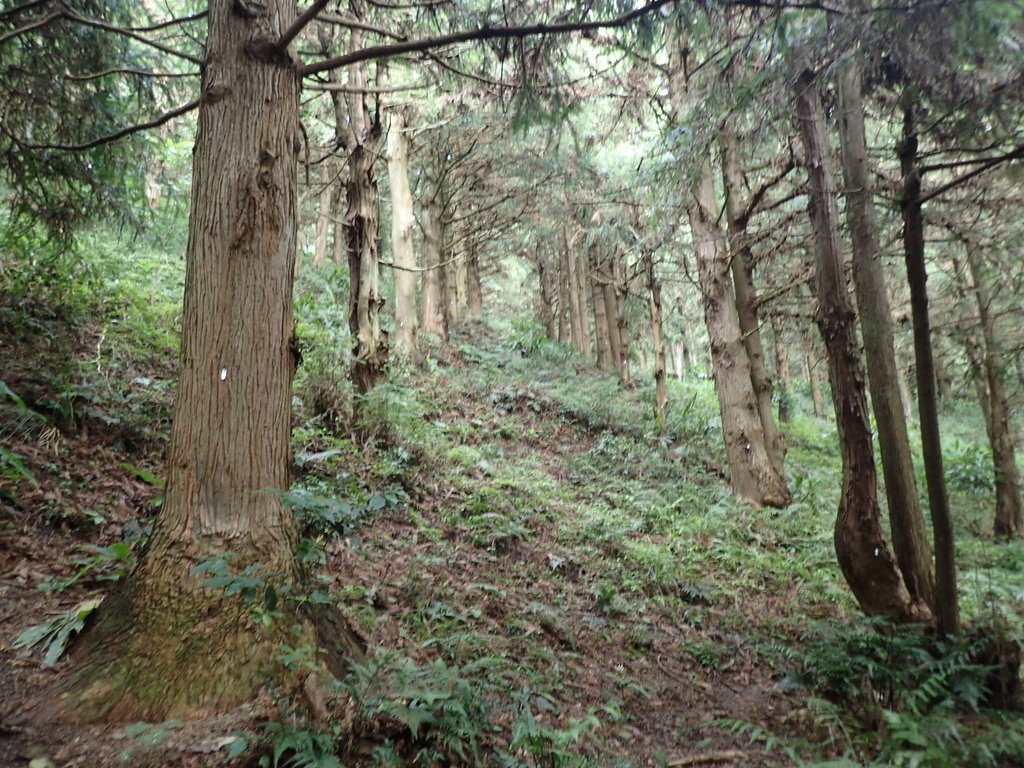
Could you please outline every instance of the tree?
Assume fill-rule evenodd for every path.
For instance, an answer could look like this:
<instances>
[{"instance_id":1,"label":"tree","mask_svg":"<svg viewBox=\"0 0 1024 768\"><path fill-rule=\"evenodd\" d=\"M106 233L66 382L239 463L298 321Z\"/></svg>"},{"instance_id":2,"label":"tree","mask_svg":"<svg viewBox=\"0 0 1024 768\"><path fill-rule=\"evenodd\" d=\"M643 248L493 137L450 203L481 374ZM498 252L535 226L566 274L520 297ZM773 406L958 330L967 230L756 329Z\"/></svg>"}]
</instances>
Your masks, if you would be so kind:
<instances>
[{"instance_id":1,"label":"tree","mask_svg":"<svg viewBox=\"0 0 1024 768\"><path fill-rule=\"evenodd\" d=\"M804 68L795 85L796 113L803 142L810 189L808 207L815 238L817 295L818 301L817 323L826 349L842 458L843 477L839 511L835 529L835 548L843 574L864 612L904 620L925 618L931 614L927 606L915 601L909 593L899 567L882 533L877 493L877 482L863 373L861 366L853 314L839 247L835 187L825 129L825 120L814 72Z\"/></svg>"},{"instance_id":2,"label":"tree","mask_svg":"<svg viewBox=\"0 0 1024 768\"><path fill-rule=\"evenodd\" d=\"M904 579L913 600L934 607L934 591L930 549L918 495L895 356L891 315L886 286L879 258L880 250L873 206L865 133L859 54L854 53L839 79L839 119L847 214L853 247L853 278L864 344L867 373L878 436L894 549Z\"/></svg>"},{"instance_id":3,"label":"tree","mask_svg":"<svg viewBox=\"0 0 1024 768\"><path fill-rule=\"evenodd\" d=\"M392 206L392 246L395 270L395 300L396 346L400 354L410 355L414 348L417 327L415 257L413 249L413 228L414 220L413 201L409 185L409 140L407 134L407 108L399 107L392 110L387 142L388 152L388 168Z\"/></svg>"}]
</instances>

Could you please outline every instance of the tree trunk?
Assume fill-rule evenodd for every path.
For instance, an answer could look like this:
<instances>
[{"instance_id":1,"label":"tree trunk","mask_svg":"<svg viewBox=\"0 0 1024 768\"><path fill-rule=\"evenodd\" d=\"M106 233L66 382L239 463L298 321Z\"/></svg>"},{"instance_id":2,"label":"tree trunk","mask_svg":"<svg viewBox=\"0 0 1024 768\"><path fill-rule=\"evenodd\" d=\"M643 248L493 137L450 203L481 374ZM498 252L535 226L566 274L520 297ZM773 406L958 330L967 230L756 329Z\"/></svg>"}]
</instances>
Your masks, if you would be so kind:
<instances>
[{"instance_id":1,"label":"tree trunk","mask_svg":"<svg viewBox=\"0 0 1024 768\"><path fill-rule=\"evenodd\" d=\"M261 606L204 586L195 566L230 557L233 569L253 565L280 596L300 581L294 553L299 538L294 517L268 489L289 487L291 384L297 358L293 333L292 286L296 244L299 80L288 58L266 52L267 48L296 17L292 0L266 0L255 23L226 3L212 3L193 166L180 373L171 437L164 504L138 566L108 596L75 651L83 662L58 698L43 703L41 716L88 721L160 720L226 711L245 701L269 679L287 680L279 655L280 644L316 644L308 624L297 637L292 631L295 612L279 602L283 614L267 630L253 611Z\"/></svg>"},{"instance_id":2,"label":"tree trunk","mask_svg":"<svg viewBox=\"0 0 1024 768\"><path fill-rule=\"evenodd\" d=\"M573 346L582 356L588 352L588 341L584 332L584 314L585 304L581 304L580 298L577 259L567 228L563 228L562 234L563 246L563 262L566 268L563 278L566 283L566 293L568 300Z\"/></svg>"},{"instance_id":3,"label":"tree trunk","mask_svg":"<svg viewBox=\"0 0 1024 768\"><path fill-rule=\"evenodd\" d=\"M616 373L621 380L621 366L623 354L619 322L619 305L614 280L612 261L615 257L606 257L601 264L600 277L610 354L610 370Z\"/></svg>"},{"instance_id":4,"label":"tree trunk","mask_svg":"<svg viewBox=\"0 0 1024 768\"><path fill-rule=\"evenodd\" d=\"M423 261L422 320L421 326L424 332L435 334L443 339L447 337L448 328L446 323L444 301L445 293L442 251L444 234L443 229L441 200L440 167L435 166L442 161L435 156L423 171L424 190L421 199L422 210L421 223L423 235Z\"/></svg>"},{"instance_id":5,"label":"tree trunk","mask_svg":"<svg viewBox=\"0 0 1024 768\"><path fill-rule=\"evenodd\" d=\"M333 210L333 200L335 183L333 163L328 159L323 162L322 171L322 187L317 218L313 266L319 269L326 260L328 254L330 219Z\"/></svg>"},{"instance_id":6,"label":"tree trunk","mask_svg":"<svg viewBox=\"0 0 1024 768\"><path fill-rule=\"evenodd\" d=\"M883 535L877 493L877 482L864 381L854 322L838 240L836 197L824 116L813 72L804 70L795 86L797 117L805 149L805 160L809 181L809 213L815 238L816 278L818 301L817 321L826 349L843 466L842 490L834 537L838 560L846 580L865 613L903 620L915 620L930 613L927 607L912 600L895 559Z\"/></svg>"},{"instance_id":7,"label":"tree trunk","mask_svg":"<svg viewBox=\"0 0 1024 768\"><path fill-rule=\"evenodd\" d=\"M630 369L630 341L626 308L626 303L628 295L628 286L625 278L622 261L623 256L617 254L611 259L612 279L610 286L614 295L614 303L615 311L613 319L615 327L613 338L617 339L618 345L617 365L620 383L624 387L630 387L632 383Z\"/></svg>"},{"instance_id":8,"label":"tree trunk","mask_svg":"<svg viewBox=\"0 0 1024 768\"><path fill-rule=\"evenodd\" d=\"M807 369L809 387L812 403L812 410L815 417L820 419L825 416L824 400L822 388L821 374L818 365L818 361L814 353L808 352L805 356L805 365Z\"/></svg>"},{"instance_id":9,"label":"tree trunk","mask_svg":"<svg viewBox=\"0 0 1024 768\"><path fill-rule=\"evenodd\" d=\"M661 284L656 275L654 267L653 254L646 251L643 255L647 286L649 293L649 309L651 328L651 335L654 357L655 401L655 416L659 432L664 431L668 396L667 386L666 346L663 333L662 318Z\"/></svg>"},{"instance_id":10,"label":"tree trunk","mask_svg":"<svg viewBox=\"0 0 1024 768\"><path fill-rule=\"evenodd\" d=\"M711 348L712 372L719 401L723 432L729 462L731 484L734 495L742 501L758 506L784 507L791 501L784 482L772 466L765 449L763 430L752 388L749 362L739 326L730 276L729 257L723 235L717 223L717 209L710 164L704 162L688 208L688 213L695 249L706 324Z\"/></svg>"},{"instance_id":11,"label":"tree trunk","mask_svg":"<svg viewBox=\"0 0 1024 768\"><path fill-rule=\"evenodd\" d=\"M613 371L615 367L613 360L613 355L603 283L603 276L601 272L599 257L596 246L592 246L590 250L591 267L590 274L592 288L596 354L598 367L604 371Z\"/></svg>"},{"instance_id":12,"label":"tree trunk","mask_svg":"<svg viewBox=\"0 0 1024 768\"><path fill-rule=\"evenodd\" d=\"M554 262L558 265L556 274L558 333L558 342L566 345L572 344L572 320L567 273L566 255L563 249L558 249Z\"/></svg>"},{"instance_id":13,"label":"tree trunk","mask_svg":"<svg viewBox=\"0 0 1024 768\"><path fill-rule=\"evenodd\" d=\"M539 289L537 306L538 320L545 330L546 337L551 340L555 340L556 334L555 319L553 309L553 287L549 267L543 254L538 254L535 265L538 277Z\"/></svg>"},{"instance_id":14,"label":"tree trunk","mask_svg":"<svg viewBox=\"0 0 1024 768\"><path fill-rule=\"evenodd\" d=\"M1021 500L1009 403L1003 378L1004 364L990 307L988 277L977 253L968 244L967 261L972 279L983 344L982 369L988 404L986 423L992 453L995 478L996 504L994 531L996 535L1008 538L1022 536Z\"/></svg>"},{"instance_id":15,"label":"tree trunk","mask_svg":"<svg viewBox=\"0 0 1024 768\"><path fill-rule=\"evenodd\" d=\"M416 266L413 242L414 212L409 180L409 140L405 132L408 118L406 107L397 107L392 113L388 137L388 169L392 207L392 248L395 271L395 297L396 349L401 355L408 356L413 354L415 347L415 338L418 325L416 298Z\"/></svg>"},{"instance_id":16,"label":"tree trunk","mask_svg":"<svg viewBox=\"0 0 1024 768\"><path fill-rule=\"evenodd\" d=\"M917 164L917 140L913 105L904 107L903 135L898 150L903 178L900 206L903 223L903 244L911 301L920 426L927 488L932 517L936 567L936 608L938 615L938 630L941 636L955 634L959 627L959 611L956 587L955 544L943 466L928 308L923 211L920 201L921 179Z\"/></svg>"},{"instance_id":17,"label":"tree trunk","mask_svg":"<svg viewBox=\"0 0 1024 768\"><path fill-rule=\"evenodd\" d=\"M726 199L726 215L728 223L730 260L738 320L750 367L751 383L759 417L761 421L767 455L774 471L785 489L784 461L786 449L783 437L775 421L772 405L772 382L767 370L757 310L757 297L753 279L753 254L751 250L741 203L743 181L738 159L738 148L735 136L727 126L723 126L721 133L722 156L721 160Z\"/></svg>"},{"instance_id":18,"label":"tree trunk","mask_svg":"<svg viewBox=\"0 0 1024 768\"><path fill-rule=\"evenodd\" d=\"M776 386L778 397L778 418L781 423L788 423L791 419L792 402L791 397L792 381L788 350L783 341L783 327L782 318L774 314L771 319L773 334L773 344Z\"/></svg>"},{"instance_id":19,"label":"tree trunk","mask_svg":"<svg viewBox=\"0 0 1024 768\"><path fill-rule=\"evenodd\" d=\"M870 186L859 63L855 57L840 77L840 129L846 197L846 208L853 248L853 275L863 339L872 406L877 427L894 550L906 585L913 599L934 608L935 604L931 549L920 504L906 425L904 405L900 395L891 314L880 258L880 249Z\"/></svg>"},{"instance_id":20,"label":"tree trunk","mask_svg":"<svg viewBox=\"0 0 1024 768\"><path fill-rule=\"evenodd\" d=\"M483 300L479 258L477 246L474 242L469 247L467 258L467 306L469 317L476 320L481 319L483 314Z\"/></svg>"},{"instance_id":21,"label":"tree trunk","mask_svg":"<svg viewBox=\"0 0 1024 768\"><path fill-rule=\"evenodd\" d=\"M366 91L367 83L365 63L356 63L348 69L349 87L351 92L347 94L347 114L336 113L338 130L345 138L344 145L348 151L348 173L346 181L347 209L344 224L349 271L349 327L352 340L351 376L357 394L364 395L384 381L388 354L387 334L381 327L379 315L384 303L379 286L379 249L378 187L374 169L381 132L379 115L371 116L368 108ZM366 17L366 0L350 0L350 10L355 19ZM351 32L352 50L360 49L365 32L354 28Z\"/></svg>"}]
</instances>

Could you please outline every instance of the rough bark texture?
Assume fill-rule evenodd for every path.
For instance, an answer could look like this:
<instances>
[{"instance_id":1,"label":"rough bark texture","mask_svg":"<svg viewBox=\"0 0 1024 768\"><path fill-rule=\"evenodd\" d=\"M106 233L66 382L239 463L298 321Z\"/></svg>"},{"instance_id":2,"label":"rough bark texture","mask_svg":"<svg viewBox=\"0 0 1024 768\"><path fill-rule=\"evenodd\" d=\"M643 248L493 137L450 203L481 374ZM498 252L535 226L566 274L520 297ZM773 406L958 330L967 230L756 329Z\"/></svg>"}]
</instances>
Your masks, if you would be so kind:
<instances>
[{"instance_id":1,"label":"rough bark texture","mask_svg":"<svg viewBox=\"0 0 1024 768\"><path fill-rule=\"evenodd\" d=\"M617 366L620 383L623 387L630 387L632 383L630 368L630 342L626 304L628 293L628 285L624 274L623 261L623 255L617 254L611 259L612 281L608 286L613 292L615 313L608 318L614 327L613 336L613 349L617 348ZM606 307L610 306L606 295Z\"/></svg>"},{"instance_id":2,"label":"rough bark texture","mask_svg":"<svg viewBox=\"0 0 1024 768\"><path fill-rule=\"evenodd\" d=\"M695 247L705 318L711 348L712 372L719 401L723 432L730 468L730 477L733 493L738 499L755 505L784 506L790 502L784 483L772 466L765 449L763 430L752 388L749 363L738 321L730 276L729 257L725 241L717 222L717 210L710 165L704 162L688 210L688 214Z\"/></svg>"},{"instance_id":3,"label":"rough bark texture","mask_svg":"<svg viewBox=\"0 0 1024 768\"><path fill-rule=\"evenodd\" d=\"M927 607L912 601L897 563L883 535L877 493L877 483L865 387L852 310L839 247L835 187L825 129L825 119L813 72L803 71L797 81L795 91L797 111L809 181L809 212L815 239L816 282L818 301L817 323L826 348L842 458L843 473L842 490L834 537L837 557L844 576L865 613L903 620L916 620Z\"/></svg>"},{"instance_id":4,"label":"rough bark texture","mask_svg":"<svg viewBox=\"0 0 1024 768\"><path fill-rule=\"evenodd\" d=\"M379 284L379 249L378 188L374 167L381 133L379 114L370 116L365 90L367 86L366 65L358 62L348 69L347 114L336 113L338 132L346 138L343 144L348 150L348 172L346 181L347 209L344 224L349 275L349 326L352 342L351 376L356 393L364 395L385 380L388 355L387 334L380 325L380 312L384 304ZM350 12L355 19L365 18L367 9L365 0L350 0ZM365 33L353 28L351 43L354 50L359 48Z\"/></svg>"},{"instance_id":5,"label":"rough bark texture","mask_svg":"<svg viewBox=\"0 0 1024 768\"><path fill-rule=\"evenodd\" d=\"M854 59L840 77L840 128L847 214L853 247L853 275L863 338L871 401L877 427L894 550L906 585L912 597L934 609L934 584L931 549L919 500L895 355L891 312L880 257L880 250L870 185L859 62Z\"/></svg>"},{"instance_id":6,"label":"rough bark texture","mask_svg":"<svg viewBox=\"0 0 1024 768\"><path fill-rule=\"evenodd\" d=\"M928 305L923 212L920 201L921 179L917 164L917 139L913 106L907 106L904 111L903 135L898 150L903 178L900 207L903 221L903 244L911 301L920 426L927 488L932 518L936 569L936 611L938 615L938 629L941 635L955 634L959 627L959 613L956 586L955 548L950 509L943 467Z\"/></svg>"},{"instance_id":7,"label":"rough bark texture","mask_svg":"<svg viewBox=\"0 0 1024 768\"><path fill-rule=\"evenodd\" d=\"M161 720L226 710L246 700L269 677L283 678L276 646L284 640L295 643L288 615L267 632L252 616L252 606L204 586L192 569L205 561L234 554L236 565L261 564L269 584L292 586L299 579L293 556L298 537L293 517L267 489L289 486L291 382L296 362L293 336L292 287L296 231L296 172L300 139L298 112L299 79L288 57L267 53L266 45L295 19L295 4L289 0L267 0L257 16L240 15L229 2L211 4L193 175L179 387L173 422L164 505L139 565L106 600L75 654L84 661L63 693L43 708L46 715L82 720ZM308 626L300 640L316 640Z\"/></svg>"},{"instance_id":8,"label":"rough bark texture","mask_svg":"<svg viewBox=\"0 0 1024 768\"><path fill-rule=\"evenodd\" d=\"M751 382L764 437L766 452L774 470L785 488L784 462L786 450L785 442L775 420L772 405L773 384L767 370L757 309L757 295L753 280L753 254L750 247L746 220L743 214L742 196L743 182L738 156L738 143L734 134L727 126L721 130L722 157L722 172L725 190L731 267L734 286L734 296L739 324L750 367Z\"/></svg>"},{"instance_id":9,"label":"rough bark texture","mask_svg":"<svg viewBox=\"0 0 1024 768\"><path fill-rule=\"evenodd\" d=\"M589 344L588 333L585 329L585 314L586 304L582 303L579 288L578 259L568 230L563 228L562 236L564 251L563 263L565 264L567 273L563 277L567 278L566 294L568 298L573 345L580 354L586 355L589 350Z\"/></svg>"},{"instance_id":10,"label":"rough bark texture","mask_svg":"<svg viewBox=\"0 0 1024 768\"><path fill-rule=\"evenodd\" d=\"M421 224L423 236L423 257L422 320L421 324L423 331L434 334L446 339L448 330L445 316L444 299L445 294L444 279L444 269L442 265L443 229L440 172L440 158L432 158L423 171L423 192L421 196Z\"/></svg>"},{"instance_id":11,"label":"rough bark texture","mask_svg":"<svg viewBox=\"0 0 1024 768\"><path fill-rule=\"evenodd\" d=\"M1015 442L1011 424L1010 408L1004 380L1004 362L997 338L994 319L990 310L990 294L987 276L979 254L968 245L967 263L971 274L982 339L981 369L987 397L986 422L987 431L992 450L996 497L994 532L997 536L1014 537L1023 535L1021 513L1021 499L1015 451Z\"/></svg>"},{"instance_id":12,"label":"rough bark texture","mask_svg":"<svg viewBox=\"0 0 1024 768\"><path fill-rule=\"evenodd\" d=\"M413 243L414 211L409 179L409 140L406 132L408 117L405 108L399 107L392 112L387 144L388 152L388 170L392 207L392 250L395 267L395 290L396 352L409 357L414 353L416 332L418 327L416 296L416 267Z\"/></svg>"}]
</instances>

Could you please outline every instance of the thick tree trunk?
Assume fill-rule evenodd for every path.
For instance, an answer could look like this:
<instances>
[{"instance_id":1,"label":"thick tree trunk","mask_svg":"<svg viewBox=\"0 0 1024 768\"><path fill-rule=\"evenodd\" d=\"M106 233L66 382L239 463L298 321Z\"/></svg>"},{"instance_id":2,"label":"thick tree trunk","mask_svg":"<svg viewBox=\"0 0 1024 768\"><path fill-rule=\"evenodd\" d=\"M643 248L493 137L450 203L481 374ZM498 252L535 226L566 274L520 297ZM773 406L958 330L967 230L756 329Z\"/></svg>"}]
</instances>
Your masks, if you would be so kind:
<instances>
[{"instance_id":1,"label":"thick tree trunk","mask_svg":"<svg viewBox=\"0 0 1024 768\"><path fill-rule=\"evenodd\" d=\"M615 370L608 318L608 312L605 302L603 275L601 271L599 257L596 246L592 246L590 250L591 266L590 273L593 301L596 356L598 366L601 370L610 372Z\"/></svg>"},{"instance_id":2,"label":"thick tree trunk","mask_svg":"<svg viewBox=\"0 0 1024 768\"><path fill-rule=\"evenodd\" d=\"M894 550L906 585L913 599L934 608L935 604L931 549L919 500L906 423L904 404L900 395L891 314L880 258L880 250L870 185L859 62L854 59L840 77L840 128L846 196L846 208L853 248L853 273L862 331L870 392L877 427Z\"/></svg>"},{"instance_id":3,"label":"thick tree trunk","mask_svg":"<svg viewBox=\"0 0 1024 768\"><path fill-rule=\"evenodd\" d=\"M750 247L746 221L743 215L742 196L743 181L738 158L738 146L735 136L725 125L721 132L722 156L721 160L726 199L726 215L728 223L730 260L734 286L734 296L739 324L750 367L750 375L757 409L762 425L766 451L774 471L785 486L784 462L786 450L784 439L775 421L772 405L773 385L766 366L757 308L757 295L753 280L753 254Z\"/></svg>"},{"instance_id":4,"label":"thick tree trunk","mask_svg":"<svg viewBox=\"0 0 1024 768\"><path fill-rule=\"evenodd\" d=\"M385 303L379 287L379 248L378 187L374 169L381 132L379 116L371 116L368 108L366 91L367 83L365 63L356 63L348 69L350 91L347 96L347 114L336 113L338 130L345 138L344 145L348 151L348 172L346 181L347 209L344 225L349 272L349 327L352 340L351 376L357 394L364 395L384 381L388 355L387 334L380 325L380 311ZM366 0L350 0L350 11L355 19L366 17ZM358 50L365 33L353 28L351 46Z\"/></svg>"},{"instance_id":5,"label":"thick tree trunk","mask_svg":"<svg viewBox=\"0 0 1024 768\"><path fill-rule=\"evenodd\" d=\"M915 620L931 614L927 606L912 600L895 559L883 535L877 493L877 483L865 388L851 304L839 247L835 187L825 129L825 120L813 72L803 71L795 86L797 117L804 145L809 184L809 212L815 241L818 312L817 321L826 349L842 458L843 473L842 490L834 538L839 563L846 580L865 613L903 620Z\"/></svg>"},{"instance_id":6,"label":"thick tree trunk","mask_svg":"<svg viewBox=\"0 0 1024 768\"><path fill-rule=\"evenodd\" d=\"M898 151L903 179L900 205L903 222L903 243L911 300L920 425L927 488L932 517L936 568L936 607L939 633L944 636L957 633L959 626L959 610L956 586L955 547L951 515L943 466L928 306L923 210L920 201L921 179L917 164L917 139L913 105L904 108L903 136Z\"/></svg>"},{"instance_id":7,"label":"thick tree trunk","mask_svg":"<svg viewBox=\"0 0 1024 768\"><path fill-rule=\"evenodd\" d=\"M424 188L421 198L421 224L423 236L423 258L422 319L421 326L424 332L435 334L442 338L447 338L448 329L446 325L444 299L445 295L443 259L442 254L444 234L443 229L441 199L440 168L433 165L442 161L435 156L424 170L423 180Z\"/></svg>"},{"instance_id":8,"label":"thick tree trunk","mask_svg":"<svg viewBox=\"0 0 1024 768\"><path fill-rule=\"evenodd\" d=\"M418 325L416 298L416 267L413 243L414 210L409 180L409 140L405 132L408 119L406 108L400 107L393 110L388 136L388 168L392 207L392 248L395 271L395 296L396 350L402 355L411 356L415 349L415 338Z\"/></svg>"},{"instance_id":9,"label":"thick tree trunk","mask_svg":"<svg viewBox=\"0 0 1024 768\"><path fill-rule=\"evenodd\" d=\"M195 566L230 557L233 568L259 565L268 585L281 595L300 578L293 555L299 538L294 519L270 490L289 486L291 386L296 360L293 331L292 286L296 239L297 161L301 140L298 112L299 80L290 60L265 48L296 18L293 0L266 0L256 20L239 13L228 3L212 3L193 168L180 375L171 437L164 504L140 563L103 603L75 653L84 662L58 699L44 704L42 715L89 721L160 720L227 710L246 700L269 679L285 680L278 646L317 642L308 626L298 637L292 631L295 614L282 603L277 607L283 614L268 631L256 618L253 605L203 586Z\"/></svg>"},{"instance_id":10,"label":"thick tree trunk","mask_svg":"<svg viewBox=\"0 0 1024 768\"><path fill-rule=\"evenodd\" d=\"M661 295L661 284L656 275L654 267L653 254L646 251L643 255L647 286L649 293L648 301L651 327L651 335L654 357L655 401L655 415L659 433L665 426L667 404L668 400L667 385L666 346L663 333L662 322L663 313Z\"/></svg>"},{"instance_id":11,"label":"thick tree trunk","mask_svg":"<svg viewBox=\"0 0 1024 768\"><path fill-rule=\"evenodd\" d=\"M733 493L739 499L757 506L766 505L784 508L790 500L784 481L773 468L765 448L763 430L752 388L749 362L739 326L730 276L729 257L723 235L717 223L717 210L710 164L704 162L688 209L688 213L695 249L706 324L711 348L712 372L719 401L723 432L730 468L730 477Z\"/></svg>"},{"instance_id":12,"label":"thick tree trunk","mask_svg":"<svg viewBox=\"0 0 1024 768\"><path fill-rule=\"evenodd\" d=\"M556 274L557 306L558 332L558 342L566 345L572 344L572 320L567 273L566 255L564 250L559 249L554 260L558 266Z\"/></svg>"},{"instance_id":13,"label":"thick tree trunk","mask_svg":"<svg viewBox=\"0 0 1024 768\"><path fill-rule=\"evenodd\" d=\"M979 255L968 245L967 261L973 284L973 291L978 314L983 345L981 364L988 405L986 416L987 430L992 452L995 478L996 504L994 531L995 535L1009 538L1021 536L1024 532L1022 525L1021 500L1015 452L1015 442L1011 424L1010 409L1004 381L1004 364L990 307L990 296L987 277Z\"/></svg>"}]
</instances>

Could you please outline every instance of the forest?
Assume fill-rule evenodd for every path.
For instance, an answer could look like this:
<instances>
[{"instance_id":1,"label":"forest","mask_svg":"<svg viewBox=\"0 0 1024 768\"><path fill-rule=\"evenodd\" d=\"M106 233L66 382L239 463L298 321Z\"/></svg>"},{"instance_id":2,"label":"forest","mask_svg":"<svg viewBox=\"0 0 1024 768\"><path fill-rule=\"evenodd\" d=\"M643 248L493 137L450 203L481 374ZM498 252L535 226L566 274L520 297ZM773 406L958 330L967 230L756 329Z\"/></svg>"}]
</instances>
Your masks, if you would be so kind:
<instances>
[{"instance_id":1,"label":"forest","mask_svg":"<svg viewBox=\"0 0 1024 768\"><path fill-rule=\"evenodd\" d=\"M0 28L0 767L226 768L755 766L957 768L1024 767L1024 543L1018 450L1024 424L1024 3L1008 0L413 0L3 0Z\"/></svg>"}]
</instances>

